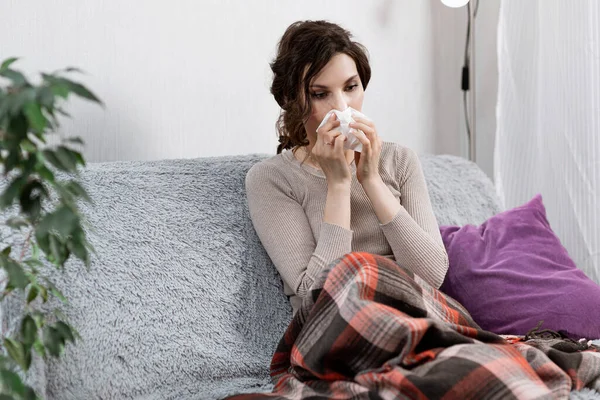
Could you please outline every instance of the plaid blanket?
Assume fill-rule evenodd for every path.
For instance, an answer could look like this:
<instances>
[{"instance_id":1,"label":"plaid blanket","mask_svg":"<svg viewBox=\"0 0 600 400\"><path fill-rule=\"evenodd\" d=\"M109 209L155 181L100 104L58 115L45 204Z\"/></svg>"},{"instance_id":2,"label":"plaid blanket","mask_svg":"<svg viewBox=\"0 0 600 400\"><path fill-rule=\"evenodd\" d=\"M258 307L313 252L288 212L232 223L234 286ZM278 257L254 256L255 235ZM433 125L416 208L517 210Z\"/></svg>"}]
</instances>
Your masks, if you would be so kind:
<instances>
[{"instance_id":1,"label":"plaid blanket","mask_svg":"<svg viewBox=\"0 0 600 400\"><path fill-rule=\"evenodd\" d=\"M568 352L559 340L532 339L523 342L510 342L495 334L480 329L464 307L390 259L371 253L349 253L322 273L282 338L272 359L271 374L275 384L273 393L233 395L229 400L280 399L482 399L521 399L568 398L570 391L585 387L600 388L600 353L587 349Z\"/></svg>"}]
</instances>

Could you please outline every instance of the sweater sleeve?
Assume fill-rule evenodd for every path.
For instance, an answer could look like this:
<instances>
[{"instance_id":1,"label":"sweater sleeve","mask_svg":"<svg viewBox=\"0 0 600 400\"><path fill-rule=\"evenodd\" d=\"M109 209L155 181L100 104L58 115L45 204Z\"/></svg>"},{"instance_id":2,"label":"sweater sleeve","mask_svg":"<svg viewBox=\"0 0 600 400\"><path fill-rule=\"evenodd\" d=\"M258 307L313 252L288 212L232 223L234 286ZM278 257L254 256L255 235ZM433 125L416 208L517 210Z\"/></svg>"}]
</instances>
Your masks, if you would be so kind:
<instances>
[{"instance_id":1,"label":"sweater sleeve","mask_svg":"<svg viewBox=\"0 0 600 400\"><path fill-rule=\"evenodd\" d=\"M296 199L290 184L276 167L265 163L258 163L251 168L246 176L245 184L250 215L254 227L267 253L286 284L291 287L298 296L305 297L321 270L333 261L351 251L352 231L337 225L322 222L318 243L316 244L308 219L301 205Z\"/></svg>"},{"instance_id":2,"label":"sweater sleeve","mask_svg":"<svg viewBox=\"0 0 600 400\"><path fill-rule=\"evenodd\" d=\"M442 240L438 224L433 211L426 183L418 157L414 151L397 145L395 151L395 163L402 207L392 220L386 224L379 224L391 247L397 262L414 272L436 288L442 286L448 267L448 256ZM400 156L400 151L404 152L404 157Z\"/></svg>"}]
</instances>

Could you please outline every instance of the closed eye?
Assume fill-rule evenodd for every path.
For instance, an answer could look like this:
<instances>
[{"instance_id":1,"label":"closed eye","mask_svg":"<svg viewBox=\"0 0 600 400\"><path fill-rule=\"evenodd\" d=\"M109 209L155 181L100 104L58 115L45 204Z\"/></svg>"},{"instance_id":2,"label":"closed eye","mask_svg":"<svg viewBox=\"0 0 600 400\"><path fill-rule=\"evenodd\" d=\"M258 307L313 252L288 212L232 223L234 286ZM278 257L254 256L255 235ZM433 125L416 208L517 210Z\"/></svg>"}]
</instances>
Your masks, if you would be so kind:
<instances>
[{"instance_id":1,"label":"closed eye","mask_svg":"<svg viewBox=\"0 0 600 400\"><path fill-rule=\"evenodd\" d=\"M317 93L312 93L311 96L316 99L322 99L326 97L328 93L326 92L321 92ZM358 84L354 84L346 88L347 90L347 91L351 92L355 90L358 86Z\"/></svg>"}]
</instances>

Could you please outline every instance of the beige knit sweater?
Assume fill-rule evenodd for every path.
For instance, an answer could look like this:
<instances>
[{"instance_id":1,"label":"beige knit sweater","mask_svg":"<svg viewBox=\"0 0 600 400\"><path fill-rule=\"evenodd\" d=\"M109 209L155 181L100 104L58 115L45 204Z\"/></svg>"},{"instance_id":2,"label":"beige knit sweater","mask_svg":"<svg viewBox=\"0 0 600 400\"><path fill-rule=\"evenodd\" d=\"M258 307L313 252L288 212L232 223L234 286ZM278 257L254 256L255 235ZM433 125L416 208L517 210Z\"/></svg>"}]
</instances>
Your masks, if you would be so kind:
<instances>
[{"instance_id":1,"label":"beige knit sweater","mask_svg":"<svg viewBox=\"0 0 600 400\"><path fill-rule=\"evenodd\" d=\"M438 225L432 209L428 192L418 157L412 150L394 143L383 142L380 160L380 174L384 182L403 206L392 221L384 225L379 222L370 201L356 177L356 168L353 161L351 168L352 175L351 192L351 231L337 225L323 222L327 190L326 178L322 171L298 160L289 150L253 165L246 177L246 187L250 216L258 236L283 280L285 293L289 296L295 313L321 270L333 261L349 252L358 251L382 255L393 259L401 265L411 270L437 288L441 286L448 268L448 257L442 241Z\"/></svg>"}]
</instances>

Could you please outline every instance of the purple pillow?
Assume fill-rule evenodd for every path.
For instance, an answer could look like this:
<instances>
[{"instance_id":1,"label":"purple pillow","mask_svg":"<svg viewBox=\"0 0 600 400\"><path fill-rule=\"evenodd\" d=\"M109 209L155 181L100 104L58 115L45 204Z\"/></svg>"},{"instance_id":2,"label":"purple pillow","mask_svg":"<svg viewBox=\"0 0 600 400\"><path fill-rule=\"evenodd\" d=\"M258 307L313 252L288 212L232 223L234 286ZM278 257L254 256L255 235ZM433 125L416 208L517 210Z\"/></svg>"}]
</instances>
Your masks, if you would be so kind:
<instances>
[{"instance_id":1,"label":"purple pillow","mask_svg":"<svg viewBox=\"0 0 600 400\"><path fill-rule=\"evenodd\" d=\"M440 228L449 258L449 270L440 290L462 303L483 329L499 334L524 335L543 319L542 329L566 331L571 338L600 338L600 287L579 270L549 225L541 195L537 195L525 205L506 211L494 216L478 227L471 225L462 227L444 226Z\"/></svg>"}]
</instances>

